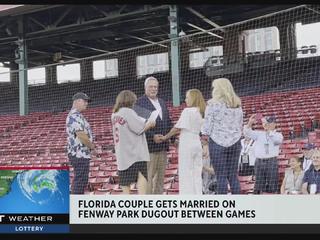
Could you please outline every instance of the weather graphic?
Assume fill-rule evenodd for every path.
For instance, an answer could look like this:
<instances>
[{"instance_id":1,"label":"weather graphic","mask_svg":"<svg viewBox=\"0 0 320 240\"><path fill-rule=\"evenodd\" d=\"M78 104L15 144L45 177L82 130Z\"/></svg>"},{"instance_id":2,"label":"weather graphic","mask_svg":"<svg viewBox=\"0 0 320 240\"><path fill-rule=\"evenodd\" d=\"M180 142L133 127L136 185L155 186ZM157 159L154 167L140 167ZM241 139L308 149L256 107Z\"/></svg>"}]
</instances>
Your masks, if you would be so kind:
<instances>
[{"instance_id":1,"label":"weather graphic","mask_svg":"<svg viewBox=\"0 0 320 240\"><path fill-rule=\"evenodd\" d=\"M69 173L68 169L0 169L0 232L46 232L66 232L69 228Z\"/></svg>"}]
</instances>

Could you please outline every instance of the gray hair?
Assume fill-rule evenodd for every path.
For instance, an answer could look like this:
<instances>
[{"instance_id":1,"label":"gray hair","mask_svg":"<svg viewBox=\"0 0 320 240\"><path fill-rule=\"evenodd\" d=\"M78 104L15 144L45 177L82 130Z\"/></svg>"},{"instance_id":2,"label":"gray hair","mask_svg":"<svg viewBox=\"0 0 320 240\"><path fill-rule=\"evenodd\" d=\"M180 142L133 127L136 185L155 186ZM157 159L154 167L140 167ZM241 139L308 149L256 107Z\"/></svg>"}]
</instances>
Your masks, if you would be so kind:
<instances>
[{"instance_id":1,"label":"gray hair","mask_svg":"<svg viewBox=\"0 0 320 240\"><path fill-rule=\"evenodd\" d=\"M159 83L157 79L155 77L151 76L147 78L146 78L144 83L144 87L146 88L148 84L151 80L154 80L158 82Z\"/></svg>"}]
</instances>

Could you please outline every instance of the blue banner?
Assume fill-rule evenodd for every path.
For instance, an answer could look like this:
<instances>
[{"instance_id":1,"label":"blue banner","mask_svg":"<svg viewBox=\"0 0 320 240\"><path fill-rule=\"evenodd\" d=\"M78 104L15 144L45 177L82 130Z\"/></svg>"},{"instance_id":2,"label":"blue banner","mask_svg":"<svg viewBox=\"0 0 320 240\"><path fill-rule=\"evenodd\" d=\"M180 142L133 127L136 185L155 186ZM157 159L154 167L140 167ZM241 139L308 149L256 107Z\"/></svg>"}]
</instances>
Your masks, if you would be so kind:
<instances>
[{"instance_id":1,"label":"blue banner","mask_svg":"<svg viewBox=\"0 0 320 240\"><path fill-rule=\"evenodd\" d=\"M37 225L32 224L28 225L24 224L22 225L8 224L3 224L5 225L0 225L0 233L30 233L34 234L41 233L68 233L70 232L70 228L68 224L63 224Z\"/></svg>"}]
</instances>

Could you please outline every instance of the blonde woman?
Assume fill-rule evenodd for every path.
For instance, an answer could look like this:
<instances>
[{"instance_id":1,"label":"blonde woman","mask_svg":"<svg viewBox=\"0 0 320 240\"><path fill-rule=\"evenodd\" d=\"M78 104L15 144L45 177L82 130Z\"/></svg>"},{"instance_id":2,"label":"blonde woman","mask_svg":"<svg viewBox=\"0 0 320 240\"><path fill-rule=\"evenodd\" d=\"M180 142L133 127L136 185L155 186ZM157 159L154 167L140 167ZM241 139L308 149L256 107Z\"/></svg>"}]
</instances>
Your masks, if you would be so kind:
<instances>
[{"instance_id":1,"label":"blonde woman","mask_svg":"<svg viewBox=\"0 0 320 240\"><path fill-rule=\"evenodd\" d=\"M201 92L197 89L192 89L187 91L185 100L187 107L182 112L178 121L172 129L161 139L165 141L176 134L180 133L179 146L179 194L202 194L202 149L200 137L200 133L205 107L205 101Z\"/></svg>"},{"instance_id":2,"label":"blonde woman","mask_svg":"<svg viewBox=\"0 0 320 240\"><path fill-rule=\"evenodd\" d=\"M217 181L217 194L228 194L228 182L230 186L232 194L240 194L240 185L237 174L239 155L240 157L241 146L240 139L242 134L243 114L240 98L236 94L230 81L225 78L214 79L212 83L212 99L208 101L205 113L204 122L202 129L202 134L208 136L209 136L209 152L212 166L215 170Z\"/></svg>"},{"instance_id":3,"label":"blonde woman","mask_svg":"<svg viewBox=\"0 0 320 240\"><path fill-rule=\"evenodd\" d=\"M118 93L111 118L116 157L117 161L119 180L120 178L120 185L124 194L130 194L130 184L136 182L137 182L138 194L146 194L147 182L147 162L150 158L145 134L144 132L155 126L155 122L147 122L142 118L138 116L132 108L137 99L136 95L131 91L125 90Z\"/></svg>"}]
</instances>

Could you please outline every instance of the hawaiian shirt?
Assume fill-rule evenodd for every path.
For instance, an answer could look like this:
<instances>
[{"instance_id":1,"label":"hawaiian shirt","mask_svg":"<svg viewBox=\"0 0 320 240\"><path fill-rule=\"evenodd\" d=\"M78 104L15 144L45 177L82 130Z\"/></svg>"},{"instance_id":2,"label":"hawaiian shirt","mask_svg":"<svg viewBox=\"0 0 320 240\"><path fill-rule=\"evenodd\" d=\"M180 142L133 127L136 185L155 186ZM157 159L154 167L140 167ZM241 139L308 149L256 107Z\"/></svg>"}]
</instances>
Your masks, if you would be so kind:
<instances>
[{"instance_id":1,"label":"hawaiian shirt","mask_svg":"<svg viewBox=\"0 0 320 240\"><path fill-rule=\"evenodd\" d=\"M89 124L82 114L78 111L75 109L71 109L66 119L67 144L67 153L78 158L86 158L90 159L91 157L90 153L90 149L80 141L76 134L77 131L84 131L88 136L90 141L92 142L93 140L93 136L91 128Z\"/></svg>"}]
</instances>

